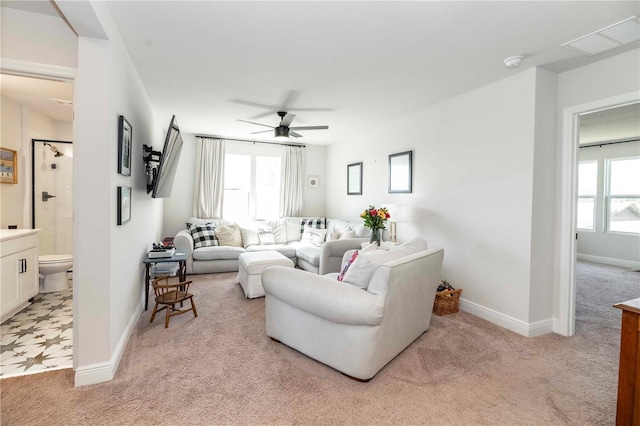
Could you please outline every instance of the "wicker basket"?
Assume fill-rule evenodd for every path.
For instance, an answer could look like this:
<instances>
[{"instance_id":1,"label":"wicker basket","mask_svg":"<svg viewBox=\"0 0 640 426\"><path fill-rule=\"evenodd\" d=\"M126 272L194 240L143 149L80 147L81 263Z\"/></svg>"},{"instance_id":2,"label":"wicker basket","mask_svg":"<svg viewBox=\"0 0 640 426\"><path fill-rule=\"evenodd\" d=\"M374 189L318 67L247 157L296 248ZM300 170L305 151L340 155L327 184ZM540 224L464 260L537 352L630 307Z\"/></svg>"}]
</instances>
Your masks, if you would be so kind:
<instances>
[{"instance_id":1,"label":"wicker basket","mask_svg":"<svg viewBox=\"0 0 640 426\"><path fill-rule=\"evenodd\" d=\"M463 289L457 289L455 290L445 290L437 293L434 301L433 312L437 315L442 316L459 312L459 299Z\"/></svg>"}]
</instances>

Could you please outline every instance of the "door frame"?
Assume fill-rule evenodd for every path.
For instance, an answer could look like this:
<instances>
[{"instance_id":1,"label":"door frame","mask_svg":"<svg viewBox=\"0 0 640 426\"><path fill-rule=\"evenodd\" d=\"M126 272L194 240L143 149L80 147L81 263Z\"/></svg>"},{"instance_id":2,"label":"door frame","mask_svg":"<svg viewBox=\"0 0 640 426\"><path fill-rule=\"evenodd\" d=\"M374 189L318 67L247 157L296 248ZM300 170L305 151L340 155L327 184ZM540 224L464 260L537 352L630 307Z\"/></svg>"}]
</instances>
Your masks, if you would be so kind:
<instances>
[{"instance_id":1,"label":"door frame","mask_svg":"<svg viewBox=\"0 0 640 426\"><path fill-rule=\"evenodd\" d=\"M623 106L640 101L640 94L638 90L611 97L565 108L563 112L562 142L561 149L561 178L558 269L558 316L554 324L554 332L566 336L573 336L575 332L575 309L576 299L575 270L577 257L576 236L576 225L577 173L579 125L580 116L589 113Z\"/></svg>"}]
</instances>

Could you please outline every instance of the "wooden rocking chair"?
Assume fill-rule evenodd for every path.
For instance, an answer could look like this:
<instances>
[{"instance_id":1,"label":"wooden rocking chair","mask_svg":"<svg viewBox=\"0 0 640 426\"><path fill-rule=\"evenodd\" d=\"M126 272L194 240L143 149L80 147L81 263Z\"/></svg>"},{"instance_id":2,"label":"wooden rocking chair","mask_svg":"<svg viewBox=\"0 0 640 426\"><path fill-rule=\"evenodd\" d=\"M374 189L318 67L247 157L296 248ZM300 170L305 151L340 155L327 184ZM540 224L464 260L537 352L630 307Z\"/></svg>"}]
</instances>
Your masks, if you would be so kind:
<instances>
[{"instance_id":1,"label":"wooden rocking chair","mask_svg":"<svg viewBox=\"0 0 640 426\"><path fill-rule=\"evenodd\" d=\"M186 281L173 284L169 284L169 277L160 277L153 280L152 284L155 294L155 305L152 312L150 323L154 321L156 313L166 308L165 321L165 328L168 328L170 316L180 315L189 311L193 311L195 317L197 317L197 311L193 299L193 295L188 292L192 281ZM183 302L189 299L191 307L187 309L177 309L175 305L180 303L181 308ZM159 309L159 305L166 305Z\"/></svg>"}]
</instances>

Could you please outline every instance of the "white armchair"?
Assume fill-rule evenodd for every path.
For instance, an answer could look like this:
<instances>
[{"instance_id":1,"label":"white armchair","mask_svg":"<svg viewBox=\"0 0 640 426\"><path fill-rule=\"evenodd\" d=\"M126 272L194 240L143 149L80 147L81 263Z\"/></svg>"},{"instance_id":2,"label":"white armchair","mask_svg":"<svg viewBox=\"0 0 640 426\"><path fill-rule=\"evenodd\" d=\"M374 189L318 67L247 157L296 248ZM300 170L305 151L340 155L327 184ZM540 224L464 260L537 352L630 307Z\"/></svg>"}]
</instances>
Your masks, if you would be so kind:
<instances>
[{"instance_id":1,"label":"white armchair","mask_svg":"<svg viewBox=\"0 0 640 426\"><path fill-rule=\"evenodd\" d=\"M265 308L266 334L275 340L279 341L353 378L365 381L369 380L384 366L429 328L435 295L439 281L444 252L442 248L420 251L382 264L375 269L366 290L336 280L335 275L321 276L289 268L271 267L264 272L262 278L266 296Z\"/></svg>"}]
</instances>

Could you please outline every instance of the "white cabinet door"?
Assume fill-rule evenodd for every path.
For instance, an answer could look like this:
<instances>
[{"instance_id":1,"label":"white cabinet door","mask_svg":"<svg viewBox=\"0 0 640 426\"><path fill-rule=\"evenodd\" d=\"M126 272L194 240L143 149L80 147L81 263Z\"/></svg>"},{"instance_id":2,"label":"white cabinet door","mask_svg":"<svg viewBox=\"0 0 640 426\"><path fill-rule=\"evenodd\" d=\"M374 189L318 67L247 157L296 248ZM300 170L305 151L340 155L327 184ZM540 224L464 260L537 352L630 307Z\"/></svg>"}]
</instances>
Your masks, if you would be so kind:
<instances>
[{"instance_id":1,"label":"white cabinet door","mask_svg":"<svg viewBox=\"0 0 640 426\"><path fill-rule=\"evenodd\" d=\"M4 322L6 312L7 313L21 303L20 292L20 263L21 253L16 253L2 258L1 262L0 309L0 314Z\"/></svg>"},{"instance_id":2,"label":"white cabinet door","mask_svg":"<svg viewBox=\"0 0 640 426\"><path fill-rule=\"evenodd\" d=\"M39 290L39 275L38 252L37 248L31 248L24 251L19 254L21 259L25 259L25 264L26 270L19 275L20 285L20 297L23 301L31 298L38 294Z\"/></svg>"}]
</instances>

